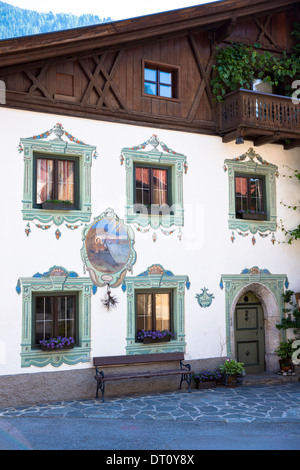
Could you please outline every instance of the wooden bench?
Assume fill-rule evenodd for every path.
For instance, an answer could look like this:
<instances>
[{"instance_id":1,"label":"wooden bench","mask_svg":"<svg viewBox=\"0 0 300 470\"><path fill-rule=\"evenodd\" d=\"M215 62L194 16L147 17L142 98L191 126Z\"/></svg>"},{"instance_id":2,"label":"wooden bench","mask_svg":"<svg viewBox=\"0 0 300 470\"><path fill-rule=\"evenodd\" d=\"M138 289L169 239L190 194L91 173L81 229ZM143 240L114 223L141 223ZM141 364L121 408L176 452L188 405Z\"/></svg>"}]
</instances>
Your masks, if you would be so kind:
<instances>
[{"instance_id":1,"label":"wooden bench","mask_svg":"<svg viewBox=\"0 0 300 470\"><path fill-rule=\"evenodd\" d=\"M102 396L102 402L104 402L105 383L109 381L126 380L132 379L156 377L163 376L168 376L181 375L179 388L181 389L182 382L186 381L188 385L188 391L191 392L191 379L192 373L190 364L183 364L184 356L184 352L175 352L171 353L145 354L118 356L96 357L92 358L96 371L95 380L97 381L96 398L98 398L98 391L101 390ZM174 368L156 370L129 371L122 373L110 374L112 373L105 374L103 370L99 370L99 367L112 367L126 365L150 364L171 362L172 361L179 361L178 367Z\"/></svg>"}]
</instances>

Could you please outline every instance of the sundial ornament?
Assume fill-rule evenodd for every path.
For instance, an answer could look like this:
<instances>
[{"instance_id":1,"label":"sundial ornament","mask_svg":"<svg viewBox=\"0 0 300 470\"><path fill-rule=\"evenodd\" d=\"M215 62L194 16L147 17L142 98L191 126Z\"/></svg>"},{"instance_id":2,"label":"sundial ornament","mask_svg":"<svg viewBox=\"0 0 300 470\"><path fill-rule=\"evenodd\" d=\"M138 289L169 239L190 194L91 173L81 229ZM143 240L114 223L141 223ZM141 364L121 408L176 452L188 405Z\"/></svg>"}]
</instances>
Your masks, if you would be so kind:
<instances>
[{"instance_id":1,"label":"sundial ornament","mask_svg":"<svg viewBox=\"0 0 300 470\"><path fill-rule=\"evenodd\" d=\"M201 307L206 308L210 306L212 302L213 299L215 298L213 294L209 294L208 291L208 289L204 287L201 291L200 294L196 294L196 296L198 303L200 306Z\"/></svg>"},{"instance_id":2,"label":"sundial ornament","mask_svg":"<svg viewBox=\"0 0 300 470\"><path fill-rule=\"evenodd\" d=\"M82 234L83 243L81 254L85 269L89 272L91 278L94 284L98 286L103 286L108 285L111 287L118 287L122 282L128 270L132 272L132 267L136 260L136 253L133 247L134 243L134 233L132 229L126 226L122 220L116 215L112 209L108 209L103 213L94 219L92 223L85 226Z\"/></svg>"}]
</instances>

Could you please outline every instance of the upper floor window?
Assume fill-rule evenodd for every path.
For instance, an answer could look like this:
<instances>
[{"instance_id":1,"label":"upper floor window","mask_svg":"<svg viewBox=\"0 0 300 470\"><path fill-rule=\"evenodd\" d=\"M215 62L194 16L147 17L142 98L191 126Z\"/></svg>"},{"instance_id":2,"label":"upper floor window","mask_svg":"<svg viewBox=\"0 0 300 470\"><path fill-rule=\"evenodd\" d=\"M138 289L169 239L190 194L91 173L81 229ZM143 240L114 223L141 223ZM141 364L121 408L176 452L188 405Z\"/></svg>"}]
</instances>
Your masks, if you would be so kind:
<instances>
[{"instance_id":1,"label":"upper floor window","mask_svg":"<svg viewBox=\"0 0 300 470\"><path fill-rule=\"evenodd\" d=\"M64 201L68 203L68 209L77 209L77 193L76 188L79 184L77 167L78 162L74 159L46 158L38 156L36 159L36 187L35 191L36 199L35 198L36 207L44 208L42 204L49 200Z\"/></svg>"},{"instance_id":2,"label":"upper floor window","mask_svg":"<svg viewBox=\"0 0 300 470\"><path fill-rule=\"evenodd\" d=\"M266 218L265 207L266 203L265 198L265 180L263 176L258 176L254 175L250 176L246 175L235 175L235 203L236 217L248 219L253 216L258 216L261 218Z\"/></svg>"},{"instance_id":3,"label":"upper floor window","mask_svg":"<svg viewBox=\"0 0 300 470\"><path fill-rule=\"evenodd\" d=\"M144 205L145 207L150 208L153 204L161 206L170 203L168 176L168 170L167 168L135 166L135 203Z\"/></svg>"},{"instance_id":4,"label":"upper floor window","mask_svg":"<svg viewBox=\"0 0 300 470\"><path fill-rule=\"evenodd\" d=\"M178 98L178 89L177 85L178 81L178 69L179 68L163 64L150 62L146 61L144 64L144 93L146 94L164 98Z\"/></svg>"},{"instance_id":5,"label":"upper floor window","mask_svg":"<svg viewBox=\"0 0 300 470\"><path fill-rule=\"evenodd\" d=\"M23 205L23 220L32 221L36 220L42 223L37 225L44 228L49 228L52 222L56 225L61 225L65 222L71 225L79 221L88 222L91 217L91 173L92 159L97 157L96 147L91 146L76 138L66 131L61 124L57 123L53 128L40 134L27 138L20 138L19 153L24 152L24 168ZM67 138L71 142L65 141L63 137Z\"/></svg>"},{"instance_id":6,"label":"upper floor window","mask_svg":"<svg viewBox=\"0 0 300 470\"><path fill-rule=\"evenodd\" d=\"M151 138L139 145L134 147L123 148L120 157L121 164L125 163L126 175L126 217L125 221L128 223L135 223L143 227L150 225L153 229L158 229L159 227L168 228L174 225L181 228L184 224L183 189L183 173L186 173L188 168L186 156L176 152L169 148L165 143L161 142L155 134ZM148 151L143 151L149 144L154 147ZM163 151L157 150L160 145Z\"/></svg>"},{"instance_id":7,"label":"upper floor window","mask_svg":"<svg viewBox=\"0 0 300 470\"><path fill-rule=\"evenodd\" d=\"M274 244L274 233L277 228L276 189L276 177L278 177L278 167L266 161L258 154L254 152L253 148L249 148L248 151L236 158L225 160L224 169L228 173L229 191L229 199L228 226L232 231L231 240L234 241L234 230L241 235L246 236L245 231L252 234L252 243L255 244L255 235L258 231L264 238L273 232L271 240Z\"/></svg>"}]
</instances>

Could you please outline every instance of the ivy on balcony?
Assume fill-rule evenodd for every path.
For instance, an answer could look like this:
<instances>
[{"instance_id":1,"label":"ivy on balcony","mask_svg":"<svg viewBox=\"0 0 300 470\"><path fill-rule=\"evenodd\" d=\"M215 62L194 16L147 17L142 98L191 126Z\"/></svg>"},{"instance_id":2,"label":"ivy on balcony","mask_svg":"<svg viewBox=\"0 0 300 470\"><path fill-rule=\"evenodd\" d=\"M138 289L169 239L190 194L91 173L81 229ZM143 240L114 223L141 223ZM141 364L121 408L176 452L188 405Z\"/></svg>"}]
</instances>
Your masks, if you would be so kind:
<instances>
[{"instance_id":1,"label":"ivy on balcony","mask_svg":"<svg viewBox=\"0 0 300 470\"><path fill-rule=\"evenodd\" d=\"M233 43L229 46L223 47L218 47L216 57L216 62L213 68L216 74L211 82L213 95L217 102L222 102L226 94L240 88L251 89L251 84L254 79L260 79L273 85L278 86L281 81L283 84L287 77L295 80L300 79L300 24L295 22L294 29L291 34L295 37L296 42L292 49L292 53L283 52L280 57L273 54L269 51L261 51L261 45L256 43L252 46L248 46L242 43ZM290 96L293 91L290 84L286 88L286 94Z\"/></svg>"}]
</instances>

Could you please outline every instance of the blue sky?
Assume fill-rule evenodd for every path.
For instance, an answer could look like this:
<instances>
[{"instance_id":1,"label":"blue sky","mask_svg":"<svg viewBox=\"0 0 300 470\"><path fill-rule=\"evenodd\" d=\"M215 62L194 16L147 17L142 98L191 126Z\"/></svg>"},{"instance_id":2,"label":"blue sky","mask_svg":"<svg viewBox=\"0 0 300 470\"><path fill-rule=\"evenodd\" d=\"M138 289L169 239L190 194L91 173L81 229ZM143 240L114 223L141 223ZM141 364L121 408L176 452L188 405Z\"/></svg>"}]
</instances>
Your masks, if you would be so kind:
<instances>
[{"instance_id":1,"label":"blue sky","mask_svg":"<svg viewBox=\"0 0 300 470\"><path fill-rule=\"evenodd\" d=\"M85 0L82 2L77 2L74 0L51 0L51 2L44 2L40 0L2 0L4 2L21 8L34 10L42 12L65 13L72 13L76 15L87 13L93 13L101 18L105 18L109 17L115 20L123 19L146 15L159 12L183 8L191 6L213 2L219 0L152 0L148 1L142 0L112 0L106 1L102 0Z\"/></svg>"}]
</instances>

